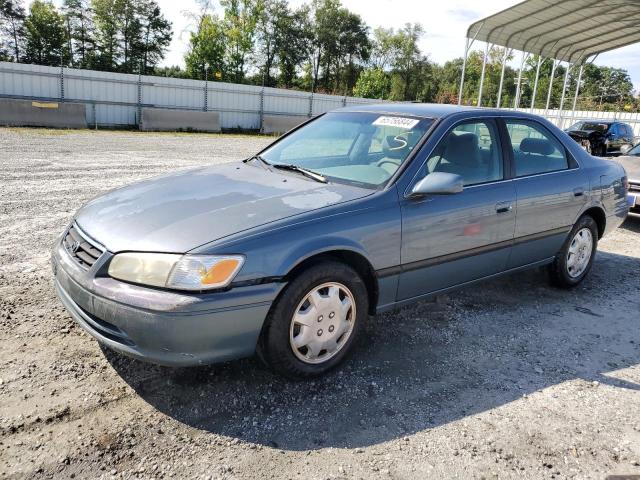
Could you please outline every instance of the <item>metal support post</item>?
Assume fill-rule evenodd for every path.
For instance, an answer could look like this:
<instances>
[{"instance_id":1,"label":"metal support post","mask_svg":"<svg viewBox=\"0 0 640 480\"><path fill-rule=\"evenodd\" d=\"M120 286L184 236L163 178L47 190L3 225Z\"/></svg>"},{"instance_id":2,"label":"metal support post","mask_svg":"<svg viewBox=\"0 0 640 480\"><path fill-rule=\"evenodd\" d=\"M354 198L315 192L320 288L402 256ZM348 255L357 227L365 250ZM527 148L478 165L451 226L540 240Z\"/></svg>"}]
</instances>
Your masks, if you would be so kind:
<instances>
[{"instance_id":1,"label":"metal support post","mask_svg":"<svg viewBox=\"0 0 640 480\"><path fill-rule=\"evenodd\" d=\"M470 46L470 39L466 38L465 50L463 60L462 70L461 77L459 92L458 101L458 105L461 105L462 101L464 82L465 78L466 68L468 53Z\"/></svg>"},{"instance_id":2,"label":"metal support post","mask_svg":"<svg viewBox=\"0 0 640 480\"><path fill-rule=\"evenodd\" d=\"M505 47L505 50L502 62L501 74L500 79L497 100L496 108L500 108L502 92L506 65L507 60L509 53L509 49Z\"/></svg>"},{"instance_id":3,"label":"metal support post","mask_svg":"<svg viewBox=\"0 0 640 480\"><path fill-rule=\"evenodd\" d=\"M479 90L477 106L479 107L481 106L483 89L487 61L488 57L489 49L489 43L487 42L485 47L485 51L483 59L482 69L481 73Z\"/></svg>"},{"instance_id":4,"label":"metal support post","mask_svg":"<svg viewBox=\"0 0 640 480\"><path fill-rule=\"evenodd\" d=\"M564 104L565 94L569 78L570 73L573 65L567 64L563 86L561 96L560 103L557 116L557 126L562 129L562 113Z\"/></svg>"},{"instance_id":5,"label":"metal support post","mask_svg":"<svg viewBox=\"0 0 640 480\"><path fill-rule=\"evenodd\" d=\"M259 128L261 133L263 131L264 111L264 85L263 85L260 92L260 102L259 111L260 119L259 117L260 124Z\"/></svg>"},{"instance_id":6,"label":"metal support post","mask_svg":"<svg viewBox=\"0 0 640 480\"><path fill-rule=\"evenodd\" d=\"M534 106L535 108L535 103L537 92L538 83L539 79L539 75L542 63L543 63L544 59L542 56L539 56L537 65L535 78L533 90L531 103L530 112L533 112Z\"/></svg>"},{"instance_id":7,"label":"metal support post","mask_svg":"<svg viewBox=\"0 0 640 480\"><path fill-rule=\"evenodd\" d=\"M579 92L582 77L584 66L584 64L581 64L579 70L576 86L573 104L572 107L572 112L571 116L572 122L573 124L573 119L575 118L575 114Z\"/></svg>"},{"instance_id":8,"label":"metal support post","mask_svg":"<svg viewBox=\"0 0 640 480\"><path fill-rule=\"evenodd\" d=\"M60 84L60 101L63 102L65 101L64 80L64 68L62 64L61 63L60 70L59 82Z\"/></svg>"},{"instance_id":9,"label":"metal support post","mask_svg":"<svg viewBox=\"0 0 640 480\"><path fill-rule=\"evenodd\" d=\"M550 77L548 93L546 103L544 115L547 115L549 109L552 91L553 82L556 68L559 63L559 60L558 62L554 59L551 73Z\"/></svg>"},{"instance_id":10,"label":"metal support post","mask_svg":"<svg viewBox=\"0 0 640 480\"><path fill-rule=\"evenodd\" d=\"M142 102L142 87L141 72L139 72L137 84L137 119L138 127L140 128L142 120L141 118Z\"/></svg>"},{"instance_id":11,"label":"metal support post","mask_svg":"<svg viewBox=\"0 0 640 480\"><path fill-rule=\"evenodd\" d=\"M519 70L517 83L516 94L514 101L514 109L518 109L520 101L521 93L521 89L522 77L525 63L528 58L529 53L523 52L522 58Z\"/></svg>"},{"instance_id":12,"label":"metal support post","mask_svg":"<svg viewBox=\"0 0 640 480\"><path fill-rule=\"evenodd\" d=\"M205 64L205 79L203 97L203 111L206 112L208 108L208 66L209 65Z\"/></svg>"}]
</instances>

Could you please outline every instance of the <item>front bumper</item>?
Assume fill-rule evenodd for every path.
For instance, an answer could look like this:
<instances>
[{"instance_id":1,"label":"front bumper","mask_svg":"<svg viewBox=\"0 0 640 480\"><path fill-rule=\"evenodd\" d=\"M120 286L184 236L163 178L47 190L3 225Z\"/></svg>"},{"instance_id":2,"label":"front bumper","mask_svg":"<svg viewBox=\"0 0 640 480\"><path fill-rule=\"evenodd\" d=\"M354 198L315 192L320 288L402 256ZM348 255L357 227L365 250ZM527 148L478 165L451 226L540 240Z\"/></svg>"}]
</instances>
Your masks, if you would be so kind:
<instances>
[{"instance_id":1,"label":"front bumper","mask_svg":"<svg viewBox=\"0 0 640 480\"><path fill-rule=\"evenodd\" d=\"M107 251L90 270L84 270L71 259L58 242L52 256L56 293L71 315L82 328L107 347L138 359L167 366L189 366L207 364L253 355L261 329L270 307L285 284L274 283L234 288L224 292L194 294L153 289L121 282L109 277L96 275L111 256Z\"/></svg>"},{"instance_id":2,"label":"front bumper","mask_svg":"<svg viewBox=\"0 0 640 480\"><path fill-rule=\"evenodd\" d=\"M630 190L627 195L627 202L629 206L630 210L635 212L640 211L640 190Z\"/></svg>"}]
</instances>

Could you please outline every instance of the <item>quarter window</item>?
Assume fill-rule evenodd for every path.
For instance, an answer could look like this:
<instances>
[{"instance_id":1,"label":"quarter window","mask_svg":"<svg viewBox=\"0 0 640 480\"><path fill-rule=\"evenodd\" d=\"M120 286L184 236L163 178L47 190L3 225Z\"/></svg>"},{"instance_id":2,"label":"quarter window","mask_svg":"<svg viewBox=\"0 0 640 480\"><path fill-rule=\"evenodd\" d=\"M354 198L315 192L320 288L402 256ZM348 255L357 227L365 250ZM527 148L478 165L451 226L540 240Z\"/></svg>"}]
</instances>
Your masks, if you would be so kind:
<instances>
[{"instance_id":1,"label":"quarter window","mask_svg":"<svg viewBox=\"0 0 640 480\"><path fill-rule=\"evenodd\" d=\"M510 142L513 149L515 168L515 176L518 177L569 169L568 160L564 146L543 127L534 122L523 120L512 120L506 119L505 121L510 138Z\"/></svg>"},{"instance_id":2,"label":"quarter window","mask_svg":"<svg viewBox=\"0 0 640 480\"><path fill-rule=\"evenodd\" d=\"M473 121L457 125L445 135L427 161L425 175L434 172L445 172L460 175L463 179L466 186L501 180L504 178L502 157L500 151L497 132L493 122Z\"/></svg>"}]
</instances>

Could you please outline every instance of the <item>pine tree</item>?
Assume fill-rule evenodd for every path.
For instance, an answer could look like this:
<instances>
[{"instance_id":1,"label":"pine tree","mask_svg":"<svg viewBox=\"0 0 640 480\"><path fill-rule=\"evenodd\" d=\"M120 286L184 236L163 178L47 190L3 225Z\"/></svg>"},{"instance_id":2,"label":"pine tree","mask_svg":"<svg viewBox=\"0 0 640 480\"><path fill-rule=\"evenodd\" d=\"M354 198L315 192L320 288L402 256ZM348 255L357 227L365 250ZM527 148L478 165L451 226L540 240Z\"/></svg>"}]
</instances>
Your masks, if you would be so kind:
<instances>
[{"instance_id":1,"label":"pine tree","mask_svg":"<svg viewBox=\"0 0 640 480\"><path fill-rule=\"evenodd\" d=\"M21 0L0 0L0 55L2 55L4 49L4 56L11 59L15 62L20 62L24 54L24 48L26 33L24 23L26 16L24 7Z\"/></svg>"}]
</instances>

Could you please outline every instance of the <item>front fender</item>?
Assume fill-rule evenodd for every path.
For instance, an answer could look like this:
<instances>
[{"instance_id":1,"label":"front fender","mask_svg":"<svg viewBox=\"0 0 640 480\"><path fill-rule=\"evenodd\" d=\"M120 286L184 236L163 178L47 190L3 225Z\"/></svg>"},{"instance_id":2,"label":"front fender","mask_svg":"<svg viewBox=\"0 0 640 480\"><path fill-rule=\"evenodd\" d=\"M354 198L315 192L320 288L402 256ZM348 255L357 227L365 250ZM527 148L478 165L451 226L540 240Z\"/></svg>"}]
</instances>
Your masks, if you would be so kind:
<instances>
[{"instance_id":1,"label":"front fender","mask_svg":"<svg viewBox=\"0 0 640 480\"><path fill-rule=\"evenodd\" d=\"M276 269L276 276L285 276L303 262L315 256L327 253L339 251L346 251L358 254L372 264L367 252L363 247L352 239L344 237L334 236L328 236L311 239L298 245L283 257Z\"/></svg>"}]
</instances>

